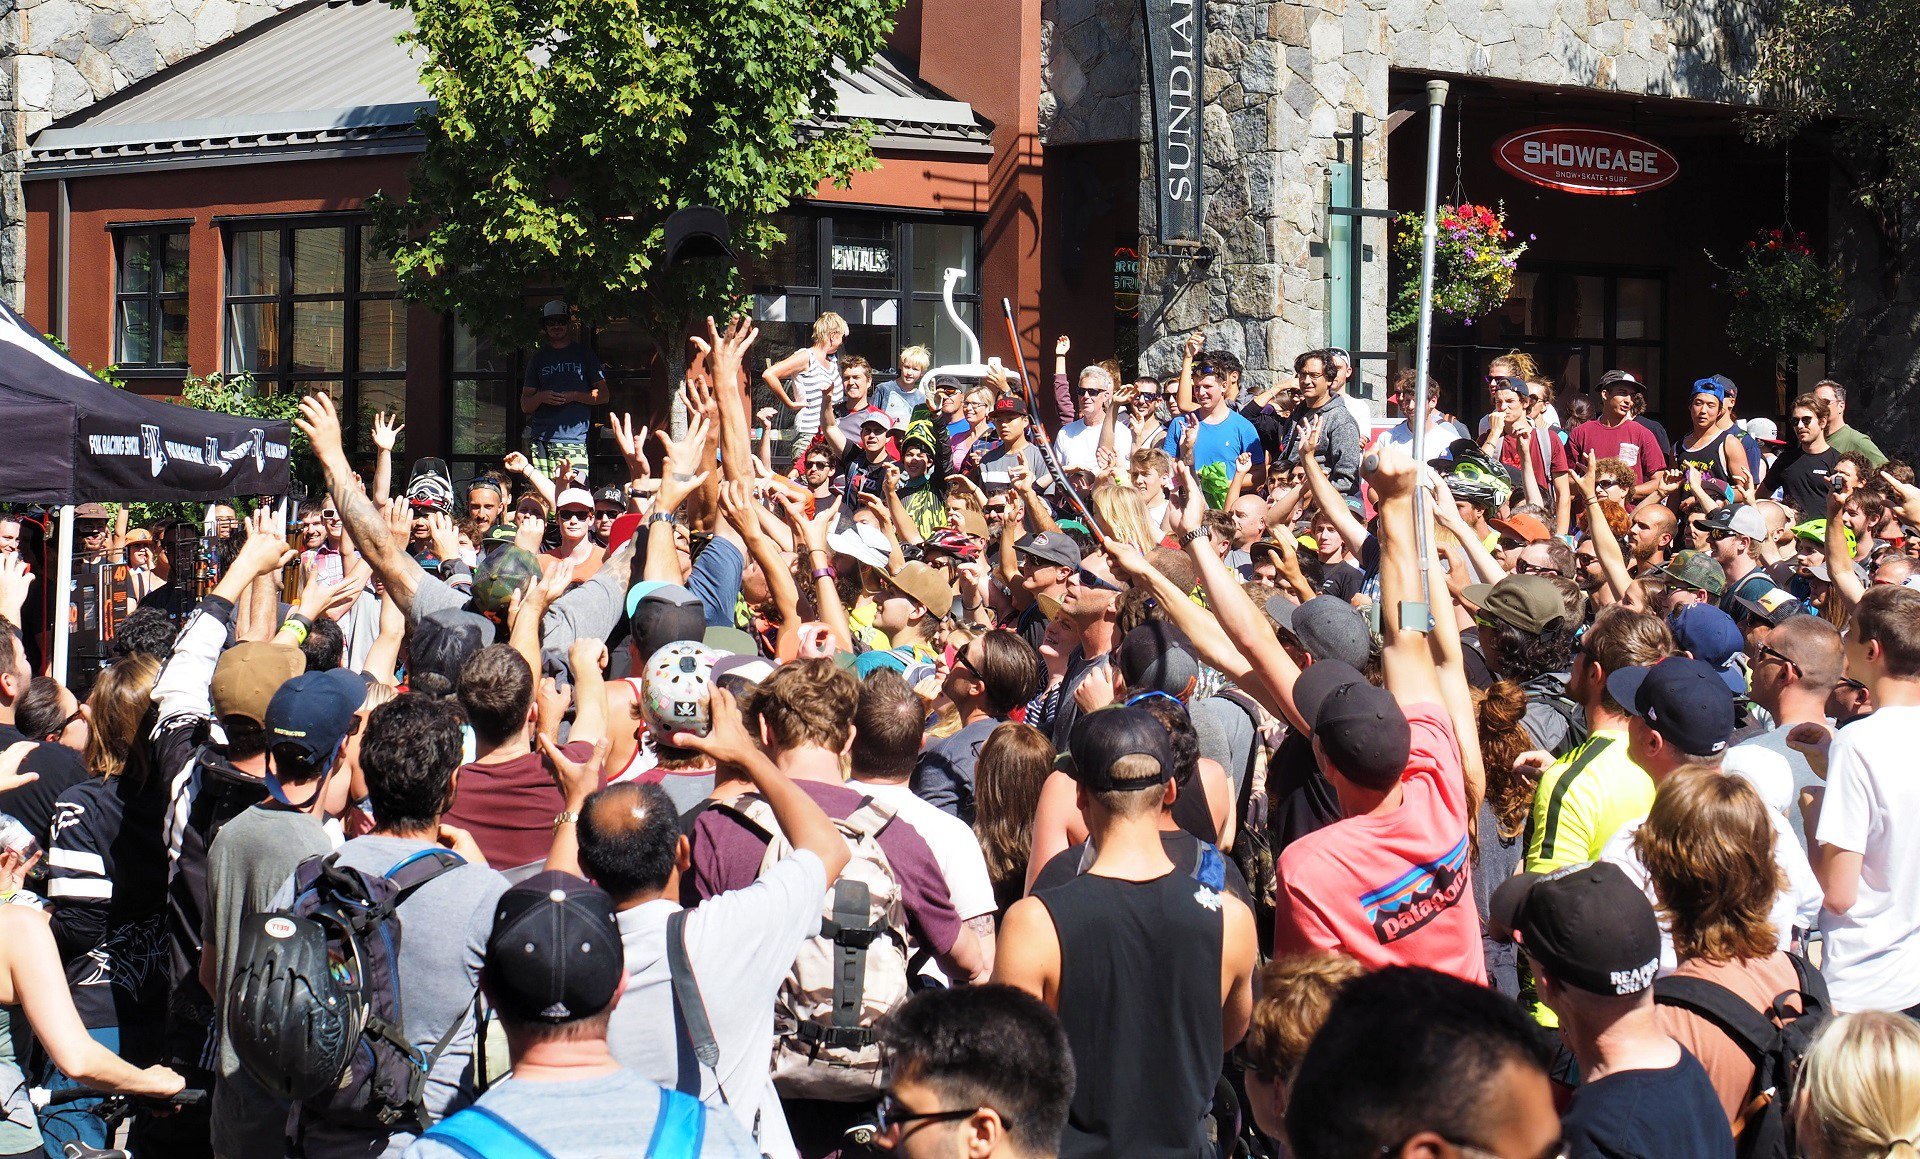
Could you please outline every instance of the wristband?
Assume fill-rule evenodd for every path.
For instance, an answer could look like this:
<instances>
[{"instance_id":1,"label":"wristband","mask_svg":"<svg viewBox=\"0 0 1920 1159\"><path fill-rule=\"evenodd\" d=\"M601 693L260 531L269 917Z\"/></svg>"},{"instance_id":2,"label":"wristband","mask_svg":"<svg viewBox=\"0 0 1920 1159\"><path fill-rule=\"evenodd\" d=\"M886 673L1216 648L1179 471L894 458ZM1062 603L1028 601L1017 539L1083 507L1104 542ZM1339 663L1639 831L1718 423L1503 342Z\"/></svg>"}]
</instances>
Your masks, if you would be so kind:
<instances>
[{"instance_id":1,"label":"wristband","mask_svg":"<svg viewBox=\"0 0 1920 1159\"><path fill-rule=\"evenodd\" d=\"M282 630L292 629L297 635L295 643L296 647L304 643L310 633L313 621L303 614L296 612L289 616L282 626Z\"/></svg>"},{"instance_id":2,"label":"wristband","mask_svg":"<svg viewBox=\"0 0 1920 1159\"><path fill-rule=\"evenodd\" d=\"M673 524L677 523L677 516L672 512L655 512L649 515L646 522L650 526L656 523L662 523Z\"/></svg>"},{"instance_id":3,"label":"wristband","mask_svg":"<svg viewBox=\"0 0 1920 1159\"><path fill-rule=\"evenodd\" d=\"M828 567L814 568L811 574L815 580L820 580L825 579L830 580L836 578L836 574L832 568Z\"/></svg>"},{"instance_id":4,"label":"wristband","mask_svg":"<svg viewBox=\"0 0 1920 1159\"><path fill-rule=\"evenodd\" d=\"M1194 528L1183 534L1179 539L1180 546L1184 547L1189 546L1198 539L1211 536L1211 531L1203 526Z\"/></svg>"}]
</instances>

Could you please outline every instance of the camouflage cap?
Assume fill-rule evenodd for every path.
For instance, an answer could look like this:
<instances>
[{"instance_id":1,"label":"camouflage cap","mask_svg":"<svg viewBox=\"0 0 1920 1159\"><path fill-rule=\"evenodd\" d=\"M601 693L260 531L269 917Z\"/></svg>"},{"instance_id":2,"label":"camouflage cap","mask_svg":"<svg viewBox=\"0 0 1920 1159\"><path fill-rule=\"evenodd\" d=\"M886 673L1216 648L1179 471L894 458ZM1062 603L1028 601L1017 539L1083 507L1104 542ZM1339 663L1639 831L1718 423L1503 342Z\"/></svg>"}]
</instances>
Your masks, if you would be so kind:
<instances>
[{"instance_id":1,"label":"camouflage cap","mask_svg":"<svg viewBox=\"0 0 1920 1159\"><path fill-rule=\"evenodd\" d=\"M1726 576L1723 568L1704 551L1689 549L1678 552L1665 564L1655 569L1657 573L1682 586L1704 592L1716 598L1724 593L1726 586Z\"/></svg>"},{"instance_id":2,"label":"camouflage cap","mask_svg":"<svg viewBox=\"0 0 1920 1159\"><path fill-rule=\"evenodd\" d=\"M531 580L536 582L541 574L540 562L532 553L521 547L509 545L497 549L484 558L474 573L472 581L473 606L480 613L504 615L509 607L513 593Z\"/></svg>"}]
</instances>

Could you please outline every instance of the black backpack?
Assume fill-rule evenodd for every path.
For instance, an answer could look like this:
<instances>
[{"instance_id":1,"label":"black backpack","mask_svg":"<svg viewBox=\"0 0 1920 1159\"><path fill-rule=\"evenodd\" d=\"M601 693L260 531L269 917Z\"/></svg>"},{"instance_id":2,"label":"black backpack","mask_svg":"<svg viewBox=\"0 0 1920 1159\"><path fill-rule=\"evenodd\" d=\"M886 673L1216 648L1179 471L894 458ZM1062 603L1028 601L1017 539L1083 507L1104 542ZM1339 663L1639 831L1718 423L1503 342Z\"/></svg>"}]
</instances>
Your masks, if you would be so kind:
<instances>
[{"instance_id":1,"label":"black backpack","mask_svg":"<svg viewBox=\"0 0 1920 1159\"><path fill-rule=\"evenodd\" d=\"M1685 1009L1713 1023L1746 1052L1756 1067L1747 1102L1749 1112L1736 1149L1741 1159L1791 1159L1798 1154L1793 1141L1793 1102L1804 1059L1818 1031L1832 1017L1829 997L1822 975L1797 954L1788 954L1797 975L1797 988L1777 994L1767 1011L1757 1010L1733 991L1702 978L1666 977L1655 982L1655 1000L1660 1004ZM1800 1013L1789 1008L1796 998Z\"/></svg>"},{"instance_id":2,"label":"black backpack","mask_svg":"<svg viewBox=\"0 0 1920 1159\"><path fill-rule=\"evenodd\" d=\"M457 1019L429 1053L417 1049L405 1035L398 971L402 931L398 907L413 891L465 862L445 849L427 849L407 857L382 876L339 865L337 854L309 858L296 868L294 901L287 910L249 914L241 924L235 974L227 1000L227 1030L240 1063L257 1082L287 1102L301 1104L303 1117L354 1128L419 1130L430 1124L423 1097L428 1073L466 1019Z\"/></svg>"}]
</instances>

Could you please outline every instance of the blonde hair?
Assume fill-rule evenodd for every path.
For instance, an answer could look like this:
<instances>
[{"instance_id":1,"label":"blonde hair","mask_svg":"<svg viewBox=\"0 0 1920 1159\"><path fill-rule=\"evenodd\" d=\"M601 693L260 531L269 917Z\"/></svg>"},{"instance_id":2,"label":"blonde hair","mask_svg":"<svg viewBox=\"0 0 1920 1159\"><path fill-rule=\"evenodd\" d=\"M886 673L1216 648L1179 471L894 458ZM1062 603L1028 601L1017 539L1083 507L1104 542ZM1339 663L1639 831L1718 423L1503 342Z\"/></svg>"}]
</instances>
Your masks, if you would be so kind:
<instances>
[{"instance_id":1,"label":"blonde hair","mask_svg":"<svg viewBox=\"0 0 1920 1159\"><path fill-rule=\"evenodd\" d=\"M1356 959L1333 952L1310 952L1274 959L1259 970L1256 987L1258 994L1240 1053L1248 1070L1265 1079L1291 1079L1312 1040L1326 1020L1336 997L1345 985L1365 972Z\"/></svg>"},{"instance_id":2,"label":"blonde hair","mask_svg":"<svg viewBox=\"0 0 1920 1159\"><path fill-rule=\"evenodd\" d=\"M1093 506L1115 537L1133 545L1143 552L1152 552L1158 545L1158 538L1153 535L1144 500L1140 492L1135 488L1108 481L1095 486L1090 498Z\"/></svg>"},{"instance_id":3,"label":"blonde hair","mask_svg":"<svg viewBox=\"0 0 1920 1159\"><path fill-rule=\"evenodd\" d=\"M1509 370L1508 376L1519 378L1524 381L1530 381L1538 377L1540 373L1538 366L1529 354L1518 350L1511 350L1494 358L1488 363L1489 373L1493 372L1495 367L1505 363Z\"/></svg>"},{"instance_id":4,"label":"blonde hair","mask_svg":"<svg viewBox=\"0 0 1920 1159\"><path fill-rule=\"evenodd\" d=\"M1680 959L1717 962L1754 960L1769 957L1780 947L1770 913L1781 883L1782 874L1773 856L1775 833L1766 806L1755 789L1741 777L1698 766L1676 770L1662 782L1645 822L1634 835L1632 844L1651 880L1661 910L1669 919L1675 951Z\"/></svg>"},{"instance_id":5,"label":"blonde hair","mask_svg":"<svg viewBox=\"0 0 1920 1159\"><path fill-rule=\"evenodd\" d=\"M1839 1016L1821 1030L1806 1058L1800 1079L1800 1103L1797 1109L1798 1131L1803 1147L1817 1138L1820 1159L1913 1159L1920 1151L1920 1025L1901 1014L1868 1011Z\"/></svg>"},{"instance_id":6,"label":"blonde hair","mask_svg":"<svg viewBox=\"0 0 1920 1159\"><path fill-rule=\"evenodd\" d=\"M152 656L136 654L120 660L102 672L88 698L89 735L83 755L88 770L96 776L109 779L122 775L126 771L130 750L141 739L143 721L151 704L151 691L160 670L160 662Z\"/></svg>"},{"instance_id":7,"label":"blonde hair","mask_svg":"<svg viewBox=\"0 0 1920 1159\"><path fill-rule=\"evenodd\" d=\"M830 310L819 315L813 324L812 331L813 342L820 342L836 334L843 336L849 334L849 328L843 317Z\"/></svg>"},{"instance_id":8,"label":"blonde hair","mask_svg":"<svg viewBox=\"0 0 1920 1159\"><path fill-rule=\"evenodd\" d=\"M911 364L924 371L930 368L932 359L931 351L926 347L919 345L912 345L900 350L897 360L902 367Z\"/></svg>"}]
</instances>

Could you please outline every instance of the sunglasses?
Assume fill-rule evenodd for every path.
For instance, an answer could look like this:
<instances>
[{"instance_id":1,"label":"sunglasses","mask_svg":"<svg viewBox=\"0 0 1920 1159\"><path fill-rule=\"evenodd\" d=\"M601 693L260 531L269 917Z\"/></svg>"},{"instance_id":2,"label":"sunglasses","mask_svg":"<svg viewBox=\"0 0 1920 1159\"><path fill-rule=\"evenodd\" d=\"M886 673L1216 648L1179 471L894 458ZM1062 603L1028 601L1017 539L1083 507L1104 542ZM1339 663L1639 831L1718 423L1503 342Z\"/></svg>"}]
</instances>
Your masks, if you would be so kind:
<instances>
[{"instance_id":1,"label":"sunglasses","mask_svg":"<svg viewBox=\"0 0 1920 1159\"><path fill-rule=\"evenodd\" d=\"M1797 426L1812 425L1815 421L1814 416L1801 416L1795 415L1792 420L1793 425Z\"/></svg>"},{"instance_id":2,"label":"sunglasses","mask_svg":"<svg viewBox=\"0 0 1920 1159\"><path fill-rule=\"evenodd\" d=\"M1767 645L1760 645L1757 649L1758 657L1775 659L1788 668L1798 669L1796 662L1777 650Z\"/></svg>"},{"instance_id":3,"label":"sunglasses","mask_svg":"<svg viewBox=\"0 0 1920 1159\"><path fill-rule=\"evenodd\" d=\"M1525 575L1550 576L1558 574L1552 567L1532 564L1523 559L1516 561L1515 570L1516 574Z\"/></svg>"},{"instance_id":4,"label":"sunglasses","mask_svg":"<svg viewBox=\"0 0 1920 1159\"><path fill-rule=\"evenodd\" d=\"M1117 593L1125 590L1121 586L1107 581L1082 566L1076 573L1076 579L1080 585Z\"/></svg>"},{"instance_id":5,"label":"sunglasses","mask_svg":"<svg viewBox=\"0 0 1920 1159\"><path fill-rule=\"evenodd\" d=\"M1836 687L1844 687L1856 692L1867 692L1867 686L1859 680L1847 677L1844 677L1836 681Z\"/></svg>"},{"instance_id":6,"label":"sunglasses","mask_svg":"<svg viewBox=\"0 0 1920 1159\"><path fill-rule=\"evenodd\" d=\"M807 470L825 470L830 468L831 464L826 461L810 461L805 464Z\"/></svg>"},{"instance_id":7,"label":"sunglasses","mask_svg":"<svg viewBox=\"0 0 1920 1159\"><path fill-rule=\"evenodd\" d=\"M1596 482L1596 488L1608 490L1616 489L1623 490L1629 489L1630 485L1625 479L1601 479Z\"/></svg>"},{"instance_id":8,"label":"sunglasses","mask_svg":"<svg viewBox=\"0 0 1920 1159\"><path fill-rule=\"evenodd\" d=\"M558 513L559 520L563 522L575 522L588 521L593 517L594 513L590 511L564 510Z\"/></svg>"}]
</instances>

